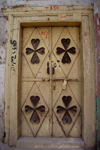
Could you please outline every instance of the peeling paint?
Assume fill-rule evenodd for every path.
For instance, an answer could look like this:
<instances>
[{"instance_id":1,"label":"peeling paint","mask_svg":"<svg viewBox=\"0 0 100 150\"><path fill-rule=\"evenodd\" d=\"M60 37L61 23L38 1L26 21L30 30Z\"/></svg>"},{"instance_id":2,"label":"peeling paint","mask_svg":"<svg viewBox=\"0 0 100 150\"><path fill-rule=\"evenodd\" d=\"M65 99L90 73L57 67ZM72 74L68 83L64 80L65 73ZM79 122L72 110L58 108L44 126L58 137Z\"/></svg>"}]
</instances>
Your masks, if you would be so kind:
<instances>
[{"instance_id":1,"label":"peeling paint","mask_svg":"<svg viewBox=\"0 0 100 150\"><path fill-rule=\"evenodd\" d=\"M86 69L88 77L90 76L90 70L91 66L90 61L90 49L88 44L87 46L86 53L87 53L86 57L87 55L86 59L87 69ZM88 40L88 32L85 32L84 35L84 40L86 44ZM85 28L87 28L86 25Z\"/></svg>"},{"instance_id":2,"label":"peeling paint","mask_svg":"<svg viewBox=\"0 0 100 150\"><path fill-rule=\"evenodd\" d=\"M5 64L6 54L6 50L5 52L6 46L4 43L3 46L0 46L0 64Z\"/></svg>"},{"instance_id":3,"label":"peeling paint","mask_svg":"<svg viewBox=\"0 0 100 150\"><path fill-rule=\"evenodd\" d=\"M6 44L7 40L7 32L6 19L2 17L0 17L0 45L1 45L5 42Z\"/></svg>"}]
</instances>

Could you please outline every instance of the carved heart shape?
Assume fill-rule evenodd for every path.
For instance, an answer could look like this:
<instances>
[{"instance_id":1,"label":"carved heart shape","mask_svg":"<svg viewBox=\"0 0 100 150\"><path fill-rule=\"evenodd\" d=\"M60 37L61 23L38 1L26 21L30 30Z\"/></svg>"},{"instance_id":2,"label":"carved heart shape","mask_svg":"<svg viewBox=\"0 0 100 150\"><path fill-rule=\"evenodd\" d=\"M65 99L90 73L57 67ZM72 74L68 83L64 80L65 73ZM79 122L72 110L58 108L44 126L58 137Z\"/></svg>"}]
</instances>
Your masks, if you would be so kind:
<instances>
[{"instance_id":1,"label":"carved heart shape","mask_svg":"<svg viewBox=\"0 0 100 150\"><path fill-rule=\"evenodd\" d=\"M39 106L38 108L35 109L37 110L41 113L45 113L45 106L41 105L43 106Z\"/></svg>"},{"instance_id":2,"label":"carved heart shape","mask_svg":"<svg viewBox=\"0 0 100 150\"><path fill-rule=\"evenodd\" d=\"M66 111L66 109L61 106L57 106L57 113L60 114Z\"/></svg>"},{"instance_id":3,"label":"carved heart shape","mask_svg":"<svg viewBox=\"0 0 100 150\"><path fill-rule=\"evenodd\" d=\"M68 112L67 110L62 119L62 121L65 125L66 123L70 124L72 121L72 119L69 113Z\"/></svg>"},{"instance_id":4,"label":"carved heart shape","mask_svg":"<svg viewBox=\"0 0 100 150\"><path fill-rule=\"evenodd\" d=\"M72 106L72 107L68 109L71 113L75 114L77 111L77 106Z\"/></svg>"},{"instance_id":5,"label":"carved heart shape","mask_svg":"<svg viewBox=\"0 0 100 150\"><path fill-rule=\"evenodd\" d=\"M40 121L40 119L36 111L34 111L30 119L31 123L39 123Z\"/></svg>"},{"instance_id":6,"label":"carved heart shape","mask_svg":"<svg viewBox=\"0 0 100 150\"><path fill-rule=\"evenodd\" d=\"M64 96L63 95L62 100L66 108L68 108L69 105L72 99L72 97L70 96Z\"/></svg>"},{"instance_id":7,"label":"carved heart shape","mask_svg":"<svg viewBox=\"0 0 100 150\"><path fill-rule=\"evenodd\" d=\"M36 63L37 65L40 61L39 58L36 52L35 51L31 59L31 63L34 64Z\"/></svg>"},{"instance_id":8,"label":"carved heart shape","mask_svg":"<svg viewBox=\"0 0 100 150\"><path fill-rule=\"evenodd\" d=\"M72 62L71 61L71 58L69 56L67 52L65 52L64 57L63 55L62 62L63 64L68 63Z\"/></svg>"},{"instance_id":9,"label":"carved heart shape","mask_svg":"<svg viewBox=\"0 0 100 150\"><path fill-rule=\"evenodd\" d=\"M40 40L38 39L32 39L31 41L32 47L33 45L34 50L36 50L40 42Z\"/></svg>"},{"instance_id":10,"label":"carved heart shape","mask_svg":"<svg viewBox=\"0 0 100 150\"><path fill-rule=\"evenodd\" d=\"M70 39L69 38L65 39L63 38L61 41L65 49L67 50L68 47L70 43Z\"/></svg>"},{"instance_id":11,"label":"carved heart shape","mask_svg":"<svg viewBox=\"0 0 100 150\"><path fill-rule=\"evenodd\" d=\"M33 108L27 105L25 107L25 112L28 113L34 110Z\"/></svg>"},{"instance_id":12,"label":"carved heart shape","mask_svg":"<svg viewBox=\"0 0 100 150\"><path fill-rule=\"evenodd\" d=\"M31 96L30 99L34 107L35 109L40 99L40 97L38 96Z\"/></svg>"}]
</instances>

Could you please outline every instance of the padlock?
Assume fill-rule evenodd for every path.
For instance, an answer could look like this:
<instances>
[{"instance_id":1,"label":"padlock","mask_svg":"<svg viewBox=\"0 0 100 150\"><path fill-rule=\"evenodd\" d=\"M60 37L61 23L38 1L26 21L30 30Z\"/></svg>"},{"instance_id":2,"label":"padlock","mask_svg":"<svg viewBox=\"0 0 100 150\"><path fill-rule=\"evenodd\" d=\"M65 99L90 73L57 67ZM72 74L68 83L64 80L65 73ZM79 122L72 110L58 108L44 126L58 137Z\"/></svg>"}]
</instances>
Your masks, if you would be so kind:
<instances>
[{"instance_id":1,"label":"padlock","mask_svg":"<svg viewBox=\"0 0 100 150\"><path fill-rule=\"evenodd\" d=\"M66 87L67 81L65 79L62 86L62 89L66 89Z\"/></svg>"}]
</instances>

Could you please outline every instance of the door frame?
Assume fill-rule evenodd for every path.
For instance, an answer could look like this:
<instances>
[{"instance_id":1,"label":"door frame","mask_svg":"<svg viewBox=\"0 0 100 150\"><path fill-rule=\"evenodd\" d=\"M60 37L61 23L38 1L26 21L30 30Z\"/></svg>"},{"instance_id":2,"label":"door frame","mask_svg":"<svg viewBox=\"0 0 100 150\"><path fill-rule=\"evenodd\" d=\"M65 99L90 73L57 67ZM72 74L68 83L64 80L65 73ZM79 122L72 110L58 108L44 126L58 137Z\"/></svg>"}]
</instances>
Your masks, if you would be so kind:
<instances>
[{"instance_id":1,"label":"door frame","mask_svg":"<svg viewBox=\"0 0 100 150\"><path fill-rule=\"evenodd\" d=\"M87 148L94 147L94 146L96 142L96 99L95 95L96 91L96 73L95 48L94 37L93 14L93 7L91 6L75 6L71 7L63 6L48 6L44 7L25 7L11 8L5 9L4 8L3 13L8 16L7 26L8 34L7 50L6 61L5 85L5 134L6 132L5 143L6 143L14 147L17 141L20 136L20 75L21 53L21 47L22 33L22 29L23 27L32 26L79 26L80 28L80 49L81 53L82 75L82 138L84 141L86 149ZM17 42L15 45L15 50L14 47L13 42Z\"/></svg>"}]
</instances>

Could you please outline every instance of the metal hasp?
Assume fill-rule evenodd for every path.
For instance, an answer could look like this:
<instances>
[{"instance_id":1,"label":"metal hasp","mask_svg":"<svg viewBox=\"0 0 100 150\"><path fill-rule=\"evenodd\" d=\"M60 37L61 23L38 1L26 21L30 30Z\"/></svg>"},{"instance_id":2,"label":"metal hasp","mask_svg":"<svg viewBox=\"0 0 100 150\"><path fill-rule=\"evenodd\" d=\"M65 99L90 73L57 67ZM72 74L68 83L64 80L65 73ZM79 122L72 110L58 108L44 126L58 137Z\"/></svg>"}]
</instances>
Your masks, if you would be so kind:
<instances>
[{"instance_id":1,"label":"metal hasp","mask_svg":"<svg viewBox=\"0 0 100 150\"><path fill-rule=\"evenodd\" d=\"M25 112L28 113L32 112L33 110L33 112L31 116L30 121L32 123L39 123L40 122L40 118L39 117L38 112L43 113L41 114L45 113L45 106L42 105L38 107L35 106L37 106L40 99L40 97L38 96L31 96L30 99L33 106L33 108L27 105L25 107Z\"/></svg>"},{"instance_id":2,"label":"metal hasp","mask_svg":"<svg viewBox=\"0 0 100 150\"><path fill-rule=\"evenodd\" d=\"M33 39L32 38L31 43L34 49L28 48L26 48L26 54L28 55L34 52L33 56L32 57L30 62L33 64L38 64L40 61L39 56L38 58L37 51L38 53L43 55L45 53L45 49L46 48L42 47L38 49L36 48L39 46L40 40L38 39Z\"/></svg>"},{"instance_id":3,"label":"metal hasp","mask_svg":"<svg viewBox=\"0 0 100 150\"><path fill-rule=\"evenodd\" d=\"M69 111L73 114L75 114L77 111L77 106L73 106L69 108L68 107L72 99L72 97L70 96L64 96L63 95L62 100L65 106L65 108L61 106L57 106L57 113L60 114L64 112L65 112L63 118L62 117L62 121L65 125L66 123L70 124L72 121L72 119L69 113Z\"/></svg>"},{"instance_id":4,"label":"metal hasp","mask_svg":"<svg viewBox=\"0 0 100 150\"><path fill-rule=\"evenodd\" d=\"M62 44L65 49L63 49L59 47L56 48L57 51L55 52L59 55L63 53L64 53L62 60L63 65L64 64L67 63L71 63L71 59L68 53L74 54L77 52L75 50L77 49L75 47L71 47L71 48L67 50L68 47L70 43L70 39L69 38L65 39L63 38L61 41Z\"/></svg>"}]
</instances>

